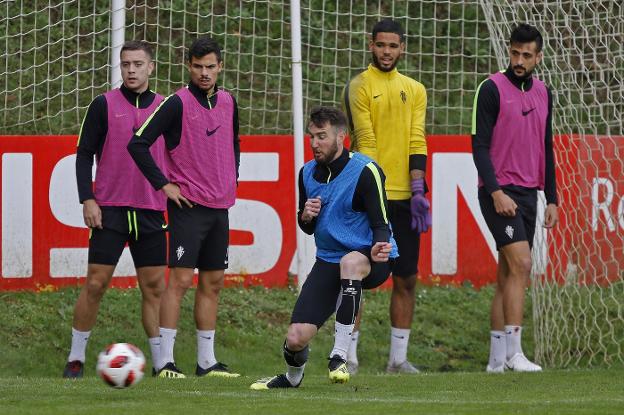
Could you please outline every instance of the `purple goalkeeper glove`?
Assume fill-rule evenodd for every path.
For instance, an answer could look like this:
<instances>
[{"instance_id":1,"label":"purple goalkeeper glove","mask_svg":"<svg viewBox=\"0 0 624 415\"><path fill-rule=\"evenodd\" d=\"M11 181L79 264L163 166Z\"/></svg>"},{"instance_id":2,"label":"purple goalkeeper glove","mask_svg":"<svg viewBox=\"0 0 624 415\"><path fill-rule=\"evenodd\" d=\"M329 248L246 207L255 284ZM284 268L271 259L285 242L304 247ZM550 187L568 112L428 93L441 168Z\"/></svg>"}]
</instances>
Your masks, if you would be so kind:
<instances>
[{"instance_id":1,"label":"purple goalkeeper glove","mask_svg":"<svg viewBox=\"0 0 624 415\"><path fill-rule=\"evenodd\" d=\"M425 232L432 226L431 216L429 211L430 207L430 202L424 197L424 179L415 179L411 181L412 199L411 197L410 207L412 219L411 224L412 229L419 233Z\"/></svg>"}]
</instances>

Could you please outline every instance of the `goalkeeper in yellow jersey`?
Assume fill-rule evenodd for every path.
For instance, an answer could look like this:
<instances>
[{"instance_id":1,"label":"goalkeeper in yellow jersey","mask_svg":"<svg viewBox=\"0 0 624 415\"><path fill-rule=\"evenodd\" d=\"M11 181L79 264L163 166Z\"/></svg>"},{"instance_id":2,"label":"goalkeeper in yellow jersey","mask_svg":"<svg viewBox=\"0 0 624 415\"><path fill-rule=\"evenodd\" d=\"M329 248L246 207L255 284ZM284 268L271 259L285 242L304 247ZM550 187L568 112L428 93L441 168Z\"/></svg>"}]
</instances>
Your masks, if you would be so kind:
<instances>
[{"instance_id":1,"label":"goalkeeper in yellow jersey","mask_svg":"<svg viewBox=\"0 0 624 415\"><path fill-rule=\"evenodd\" d=\"M376 161L386 175L386 187L389 209L388 214L399 251L393 272L393 285L390 310L391 328L391 341L387 373L418 373L417 369L407 360L407 350L415 303L414 297L418 265L420 233L427 231L431 225L430 207L425 195L427 187L424 181L427 157L427 148L425 136L425 117L427 100L425 87L420 83L398 72L396 66L405 49L404 30L398 22L385 18L374 25L369 45L373 62L367 69L353 78L347 85L344 92L344 104L349 120L351 134L352 150L360 152ZM358 331L354 331L347 361L351 372L355 373L358 367L357 352Z\"/></svg>"}]
</instances>

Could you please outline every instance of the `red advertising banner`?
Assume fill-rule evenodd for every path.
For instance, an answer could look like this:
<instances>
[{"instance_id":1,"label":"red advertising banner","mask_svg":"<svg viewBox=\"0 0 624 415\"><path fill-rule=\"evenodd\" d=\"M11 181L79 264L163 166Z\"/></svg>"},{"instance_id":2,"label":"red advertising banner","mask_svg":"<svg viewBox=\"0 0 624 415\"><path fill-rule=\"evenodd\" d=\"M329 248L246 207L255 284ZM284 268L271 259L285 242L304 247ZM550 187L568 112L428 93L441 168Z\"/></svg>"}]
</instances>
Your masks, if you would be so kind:
<instances>
[{"instance_id":1,"label":"red advertising banner","mask_svg":"<svg viewBox=\"0 0 624 415\"><path fill-rule=\"evenodd\" d=\"M74 172L76 136L0 136L1 171L0 290L45 290L82 283L87 266L88 231L84 226L81 206L78 201ZM565 136L556 138L561 224L549 234L538 225L537 235L549 249L534 263L537 274L552 275L564 282L574 277L584 283L603 283L619 277L624 259L624 198L623 137ZM230 209L230 267L226 272L226 284L284 286L288 283L288 274L296 271L293 267L296 244L294 148L292 136L243 136L241 147L241 166L236 205ZM429 136L427 180L432 190L428 195L432 203L433 229L422 235L419 271L421 281L428 284L463 284L467 282L477 287L494 281L497 255L494 244L479 209L477 197L477 174L472 160L470 136ZM124 251L111 285L119 287L135 286L134 271L129 253ZM312 156L306 146L306 161Z\"/></svg>"},{"instance_id":2,"label":"red advertising banner","mask_svg":"<svg viewBox=\"0 0 624 415\"><path fill-rule=\"evenodd\" d=\"M558 183L560 200L562 207L561 221L555 242L551 246L551 257L556 257L558 261L552 261L553 272L549 273L561 283L606 285L617 280L624 278L624 137L610 136L573 135L559 137L556 143L558 162Z\"/></svg>"},{"instance_id":3,"label":"red advertising banner","mask_svg":"<svg viewBox=\"0 0 624 415\"><path fill-rule=\"evenodd\" d=\"M1 265L0 290L27 289L42 290L81 283L87 268L88 230L82 221L82 208L78 201L74 166L76 136L0 136L1 169L2 187L0 214L2 221L0 232L2 247L0 254ZM227 284L282 286L288 283L288 272L295 250L295 213L293 140L291 136L251 136L242 138L241 168L236 205L230 209L230 267L227 272ZM123 253L111 285L119 287L135 286L134 269L127 251Z\"/></svg>"}]
</instances>

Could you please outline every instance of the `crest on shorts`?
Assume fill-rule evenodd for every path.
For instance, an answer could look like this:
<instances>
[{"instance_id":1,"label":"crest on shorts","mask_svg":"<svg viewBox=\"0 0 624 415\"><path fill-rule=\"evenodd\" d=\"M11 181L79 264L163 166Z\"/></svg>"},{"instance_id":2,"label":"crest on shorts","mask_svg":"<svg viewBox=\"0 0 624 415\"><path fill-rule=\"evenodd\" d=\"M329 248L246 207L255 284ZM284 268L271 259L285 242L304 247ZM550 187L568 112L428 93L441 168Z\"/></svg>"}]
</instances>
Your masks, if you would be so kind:
<instances>
[{"instance_id":1,"label":"crest on shorts","mask_svg":"<svg viewBox=\"0 0 624 415\"><path fill-rule=\"evenodd\" d=\"M176 250L177 259L180 260L183 255L184 255L185 251L183 247L181 246L179 246Z\"/></svg>"},{"instance_id":2,"label":"crest on shorts","mask_svg":"<svg viewBox=\"0 0 624 415\"><path fill-rule=\"evenodd\" d=\"M508 225L505 229L505 232L510 239L513 239L514 229L512 226Z\"/></svg>"}]
</instances>

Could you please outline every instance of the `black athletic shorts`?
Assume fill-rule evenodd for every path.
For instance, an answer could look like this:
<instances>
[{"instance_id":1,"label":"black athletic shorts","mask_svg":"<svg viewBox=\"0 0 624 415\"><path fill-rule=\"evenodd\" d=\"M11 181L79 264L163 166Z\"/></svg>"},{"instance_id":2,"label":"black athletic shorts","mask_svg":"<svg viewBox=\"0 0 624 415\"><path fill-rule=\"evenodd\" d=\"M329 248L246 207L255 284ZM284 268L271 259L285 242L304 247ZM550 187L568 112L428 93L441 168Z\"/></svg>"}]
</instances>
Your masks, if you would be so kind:
<instances>
[{"instance_id":1,"label":"black athletic shorts","mask_svg":"<svg viewBox=\"0 0 624 415\"><path fill-rule=\"evenodd\" d=\"M145 209L136 209L124 207L101 206L103 229L94 228L90 231L88 261L91 264L116 265L126 244L128 245L136 268L147 266L159 266L167 264L167 247L166 234L167 226L163 212Z\"/></svg>"},{"instance_id":2,"label":"black athletic shorts","mask_svg":"<svg viewBox=\"0 0 624 415\"><path fill-rule=\"evenodd\" d=\"M518 206L515 217L508 217L502 216L496 213L492 197L483 187L479 188L478 196L481 209L484 219L496 242L497 250L508 244L521 241L527 241L532 249L536 223L537 199L537 189L526 188L520 186L508 185L500 187L504 193L511 197Z\"/></svg>"},{"instance_id":3,"label":"black athletic shorts","mask_svg":"<svg viewBox=\"0 0 624 415\"><path fill-rule=\"evenodd\" d=\"M331 315L336 311L338 299L341 291L340 270L340 264L327 262L317 257L313 267L302 287L291 316L291 323L304 323L315 324L319 329ZM371 263L371 272L362 282L362 289L370 289L378 287L386 281L392 270L394 260L390 258L389 262Z\"/></svg>"},{"instance_id":4,"label":"black athletic shorts","mask_svg":"<svg viewBox=\"0 0 624 415\"><path fill-rule=\"evenodd\" d=\"M168 213L170 233L169 256L169 267L197 268L204 271L221 270L228 269L229 222L228 210L211 208L196 204L191 208L185 205L181 208L169 199L168 204Z\"/></svg>"},{"instance_id":5,"label":"black athletic shorts","mask_svg":"<svg viewBox=\"0 0 624 415\"><path fill-rule=\"evenodd\" d=\"M405 200L388 200L388 218L392 227L392 232L397 244L399 255L395 262L393 269L393 276L404 278L417 274L418 269L420 234L411 228L411 222L410 199Z\"/></svg>"}]
</instances>

